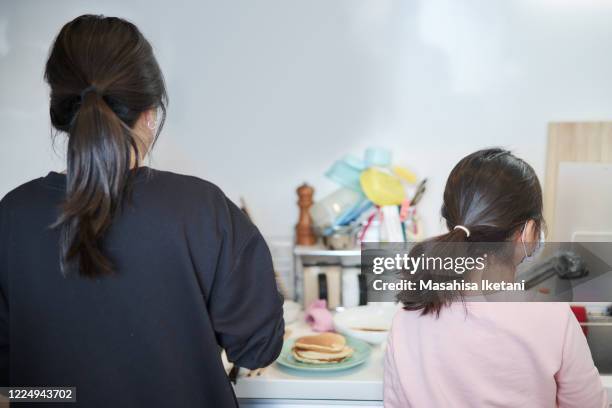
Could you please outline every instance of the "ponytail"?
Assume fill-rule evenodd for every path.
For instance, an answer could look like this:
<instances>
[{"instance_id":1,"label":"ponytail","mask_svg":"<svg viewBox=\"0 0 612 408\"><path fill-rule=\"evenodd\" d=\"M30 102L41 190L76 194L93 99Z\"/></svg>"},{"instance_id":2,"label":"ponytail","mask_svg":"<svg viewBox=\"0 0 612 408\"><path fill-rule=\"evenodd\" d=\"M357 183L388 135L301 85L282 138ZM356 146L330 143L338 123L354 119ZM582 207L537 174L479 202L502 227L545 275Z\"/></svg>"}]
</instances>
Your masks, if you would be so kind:
<instances>
[{"instance_id":1,"label":"ponytail","mask_svg":"<svg viewBox=\"0 0 612 408\"><path fill-rule=\"evenodd\" d=\"M60 252L61 269L66 273L78 266L83 276L94 276L98 274L110 274L113 270L113 263L101 252L100 245L103 235L110 225L114 214L121 201L125 188L132 157L138 158L137 149L128 129L108 106L97 89L88 87L82 94L82 103L74 118L69 134L67 154L67 175L66 198L62 206L62 212L55 225L61 226Z\"/></svg>"},{"instance_id":2,"label":"ponytail","mask_svg":"<svg viewBox=\"0 0 612 408\"><path fill-rule=\"evenodd\" d=\"M465 257L469 251L468 235L463 229L453 228L448 233L440 235L420 243L415 244L408 255L412 258L422 257L426 259L441 259ZM453 302L462 298L461 291L424 289L416 291L403 291L398 296L398 300L403 303L405 310L421 310L423 314L433 313L438 316L442 308ZM408 280L414 280L431 281L437 283L445 283L464 280L464 276L456 273L451 269L446 269L434 263L433 265L421 266L415 271L405 273L404 278Z\"/></svg>"},{"instance_id":3,"label":"ponytail","mask_svg":"<svg viewBox=\"0 0 612 408\"><path fill-rule=\"evenodd\" d=\"M54 127L68 135L67 151L66 194L58 219L52 226L60 231L60 263L63 274L76 273L92 278L113 273L116 266L103 249L104 237L121 206L130 184L130 169L139 166L141 141L137 142L136 136L132 129L145 111L159 107L165 116L166 92L162 74L153 54L151 46L134 25L119 18L83 15L66 24L56 38L46 65L45 77L51 88L51 120ZM165 119L162 115L155 139Z\"/></svg>"}]
</instances>

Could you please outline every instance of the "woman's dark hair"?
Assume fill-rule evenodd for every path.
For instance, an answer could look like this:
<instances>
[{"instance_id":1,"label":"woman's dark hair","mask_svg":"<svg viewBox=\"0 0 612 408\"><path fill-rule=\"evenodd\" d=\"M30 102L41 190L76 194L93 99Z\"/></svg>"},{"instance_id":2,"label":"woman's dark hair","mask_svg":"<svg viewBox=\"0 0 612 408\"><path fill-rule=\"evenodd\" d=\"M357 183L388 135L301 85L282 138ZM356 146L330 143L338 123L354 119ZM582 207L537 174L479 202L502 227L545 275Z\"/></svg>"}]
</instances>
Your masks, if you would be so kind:
<instances>
[{"instance_id":1,"label":"woman's dark hair","mask_svg":"<svg viewBox=\"0 0 612 408\"><path fill-rule=\"evenodd\" d=\"M78 271L82 276L93 277L113 273L114 263L104 254L101 246L104 235L121 205L122 199L128 190L133 173L129 169L138 167L143 145L132 131L143 112L158 108L161 112L153 144L158 136L164 121L167 98L163 76L153 53L152 47L134 24L119 18L94 15L83 15L64 25L52 46L45 70L45 78L50 87L50 115L52 124L56 130L67 133L67 178L66 195L59 217L53 227L61 228L60 249L60 260L63 273Z\"/></svg>"},{"instance_id":2,"label":"woman's dark hair","mask_svg":"<svg viewBox=\"0 0 612 408\"><path fill-rule=\"evenodd\" d=\"M441 215L445 219L449 232L425 241L414 246L411 251L411 256L440 257L455 257L472 255L480 243L497 243L510 241L516 232L522 230L528 220L534 220L537 233L543 228L542 206L542 192L536 173L530 165L510 152L499 148L491 148L475 152L463 158L452 170L447 181L444 193ZM432 313L438 315L443 307L462 297L461 292L449 290L423 290L416 294L405 291L399 294L398 298L403 304L405 310L421 310L423 314ZM421 270L410 279L432 279L439 282L447 282L463 278L454 271L445 272ZM457 225L466 227L469 231L469 235L460 228L455 229ZM502 246L496 244L495 248L501 250Z\"/></svg>"}]
</instances>

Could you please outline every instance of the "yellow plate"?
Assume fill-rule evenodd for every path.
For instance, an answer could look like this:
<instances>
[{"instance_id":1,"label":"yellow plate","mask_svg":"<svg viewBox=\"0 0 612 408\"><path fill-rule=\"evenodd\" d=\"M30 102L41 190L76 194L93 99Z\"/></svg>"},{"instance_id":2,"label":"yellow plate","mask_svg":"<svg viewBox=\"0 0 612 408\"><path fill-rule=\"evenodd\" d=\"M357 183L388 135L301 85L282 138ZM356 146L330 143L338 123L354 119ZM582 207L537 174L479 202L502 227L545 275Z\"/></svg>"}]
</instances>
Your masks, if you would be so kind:
<instances>
[{"instance_id":1,"label":"yellow plate","mask_svg":"<svg viewBox=\"0 0 612 408\"><path fill-rule=\"evenodd\" d=\"M416 184L417 180L415 173L403 167L398 166L394 166L392 169L393 171L398 177L411 184Z\"/></svg>"},{"instance_id":2,"label":"yellow plate","mask_svg":"<svg viewBox=\"0 0 612 408\"><path fill-rule=\"evenodd\" d=\"M360 177L360 183L364 192L370 201L379 206L394 205L400 205L405 197L405 193L404 188L398 178L375 168L370 168L364 171L363 171Z\"/></svg>"}]
</instances>

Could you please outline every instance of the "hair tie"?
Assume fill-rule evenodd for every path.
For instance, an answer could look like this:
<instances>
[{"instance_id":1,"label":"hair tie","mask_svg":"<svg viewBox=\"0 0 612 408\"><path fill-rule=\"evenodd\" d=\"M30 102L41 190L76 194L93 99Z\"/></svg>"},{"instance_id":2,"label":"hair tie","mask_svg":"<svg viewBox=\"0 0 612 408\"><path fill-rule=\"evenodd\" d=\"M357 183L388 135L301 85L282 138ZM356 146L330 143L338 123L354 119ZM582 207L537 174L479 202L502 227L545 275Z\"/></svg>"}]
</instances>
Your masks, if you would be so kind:
<instances>
[{"instance_id":1,"label":"hair tie","mask_svg":"<svg viewBox=\"0 0 612 408\"><path fill-rule=\"evenodd\" d=\"M454 230L459 229L463 230L466 234L467 237L470 237L470 230L466 227L462 225L457 225L452 229Z\"/></svg>"},{"instance_id":2,"label":"hair tie","mask_svg":"<svg viewBox=\"0 0 612 408\"><path fill-rule=\"evenodd\" d=\"M98 90L95 85L91 85L82 90L80 96L82 102L88 93L93 92L97 94L99 94Z\"/></svg>"}]
</instances>

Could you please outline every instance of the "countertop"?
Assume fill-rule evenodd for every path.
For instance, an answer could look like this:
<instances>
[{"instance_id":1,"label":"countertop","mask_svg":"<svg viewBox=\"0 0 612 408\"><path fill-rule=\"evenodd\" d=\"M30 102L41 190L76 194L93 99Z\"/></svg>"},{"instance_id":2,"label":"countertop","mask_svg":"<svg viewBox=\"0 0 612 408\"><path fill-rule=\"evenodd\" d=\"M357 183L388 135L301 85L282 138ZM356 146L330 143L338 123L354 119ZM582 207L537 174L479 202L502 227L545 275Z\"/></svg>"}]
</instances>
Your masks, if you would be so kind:
<instances>
[{"instance_id":1,"label":"countertop","mask_svg":"<svg viewBox=\"0 0 612 408\"><path fill-rule=\"evenodd\" d=\"M275 363L268 367L258 376L247 377L248 370L242 368L235 387L235 391L238 398L242 400L262 400L267 399L292 400L333 400L356 401L382 401L383 392L382 388L384 345L374 346L369 360L362 365L351 369L334 373L311 373L296 371L288 368L282 367ZM286 326L291 331L289 337L294 338L313 333L300 316L297 321ZM612 375L601 375L602 381L612 403Z\"/></svg>"}]
</instances>

